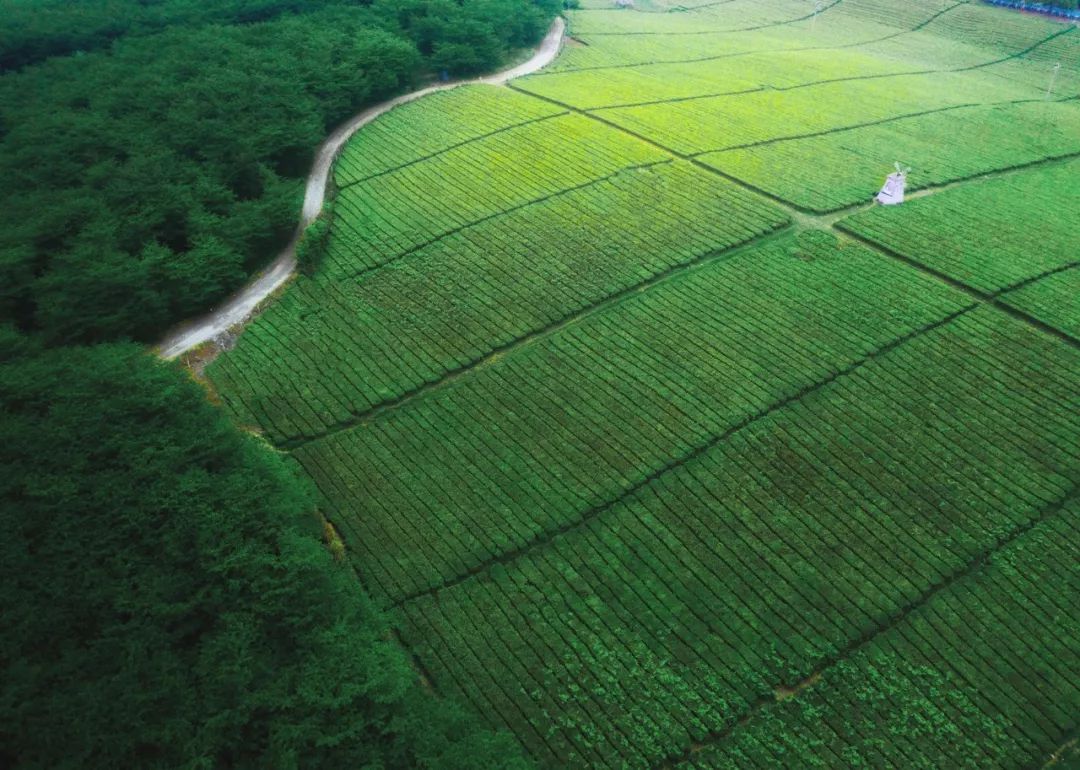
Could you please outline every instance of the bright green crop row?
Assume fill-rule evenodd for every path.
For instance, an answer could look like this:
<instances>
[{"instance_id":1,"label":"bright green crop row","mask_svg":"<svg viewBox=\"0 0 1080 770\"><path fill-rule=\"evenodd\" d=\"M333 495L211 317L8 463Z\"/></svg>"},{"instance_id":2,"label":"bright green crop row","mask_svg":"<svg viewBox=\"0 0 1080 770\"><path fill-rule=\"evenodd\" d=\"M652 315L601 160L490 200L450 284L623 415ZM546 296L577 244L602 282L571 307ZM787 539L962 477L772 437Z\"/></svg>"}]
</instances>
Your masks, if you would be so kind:
<instances>
[{"instance_id":1,"label":"bright green crop row","mask_svg":"<svg viewBox=\"0 0 1080 770\"><path fill-rule=\"evenodd\" d=\"M936 0L922 0L897 4L891 0L845 0L841 4L832 6L815 21L807 20L744 31L702 32L707 28L699 14L621 18L616 21L639 25L643 34L610 34L609 15L597 20L593 14L569 13L570 33L589 45L570 46L546 72L717 57L741 53L847 47L898 36L921 26L943 12L942 4ZM733 9L726 3L719 11L730 14ZM546 77L542 72L533 79Z\"/></svg>"},{"instance_id":2,"label":"bright green crop row","mask_svg":"<svg viewBox=\"0 0 1080 770\"><path fill-rule=\"evenodd\" d=\"M909 30L923 26L938 16L955 11L959 5L953 0L909 0L900 4L892 0L842 0L844 1L830 8L827 13L820 15L815 27L827 30L835 28L846 28L858 23L869 23L891 27L895 30Z\"/></svg>"},{"instance_id":3,"label":"bright green crop row","mask_svg":"<svg viewBox=\"0 0 1080 770\"><path fill-rule=\"evenodd\" d=\"M516 81L515 85L524 87L560 73L602 68L608 71L616 71L625 66L647 65L652 63L677 62L753 52L805 47L805 42L791 36L775 35L764 36L757 33L720 33L698 35L636 35L591 37L586 34L567 40L559 57L548 67L538 73Z\"/></svg>"},{"instance_id":4,"label":"bright green crop row","mask_svg":"<svg viewBox=\"0 0 1080 770\"><path fill-rule=\"evenodd\" d=\"M553 766L649 767L734 724L780 687L794 687L825 665L846 659L857 642L889 627L907 608L921 605L936 587L964 573L1002 539L1016 535L1074 490L1080 451L1080 397L1068 373L1080 364L1080 353L995 310L983 308L929 331L735 433L687 463L657 478L591 520L451 588L405 603L406 637L441 686L452 685L497 724L505 724ZM1001 709L1040 741L1034 746L1001 730L1005 758L1029 757L1067 727L1068 708L1034 701L1031 715ZM942 748L905 740L887 749L914 755L920 768ZM970 633L952 618L929 642ZM792 759L801 765L830 759L821 746ZM837 750L859 751L862 737L883 738L877 733L838 741ZM1053 650L1052 617L1040 616L1044 645ZM1056 686L1076 699L1080 685L1059 680ZM1039 711L1053 712L1057 721L1042 726ZM982 679L997 686L992 669Z\"/></svg>"},{"instance_id":5,"label":"bright green crop row","mask_svg":"<svg viewBox=\"0 0 1080 770\"><path fill-rule=\"evenodd\" d=\"M944 70L972 67L1009 58L1034 56L1037 50L1055 50L1059 45L1057 35L1066 32L1062 40L1070 39L1071 30L1038 18L1028 17L975 3L957 5L915 32L859 46L859 50L883 59L905 62L918 61L926 68Z\"/></svg>"},{"instance_id":6,"label":"bright green crop row","mask_svg":"<svg viewBox=\"0 0 1080 770\"><path fill-rule=\"evenodd\" d=\"M567 115L517 127L451 149L428 159L344 188L335 200L335 220L323 278L343 279L386 263L469 224L615 173L624 168L664 161L670 157L646 143L578 115Z\"/></svg>"},{"instance_id":7,"label":"bright green crop row","mask_svg":"<svg viewBox=\"0 0 1080 770\"><path fill-rule=\"evenodd\" d=\"M907 202L903 206L875 207L842 220L838 226L982 291L992 294L1051 270L1079 261L1077 224L1073 217L1061 215L1080 206L1080 159L1071 162L1014 173L986 181L978 181ZM1080 118L1073 123L1073 131L1080 131ZM921 172L911 178L923 182ZM978 142L993 147L997 142Z\"/></svg>"},{"instance_id":8,"label":"bright green crop row","mask_svg":"<svg viewBox=\"0 0 1080 770\"><path fill-rule=\"evenodd\" d=\"M953 44L963 44L982 49L994 50L1004 56L1026 48L1051 35L1067 31L1067 27L1055 21L1036 16L1023 14L977 2L962 4L952 11L939 17L925 27L925 31Z\"/></svg>"},{"instance_id":9,"label":"bright green crop row","mask_svg":"<svg viewBox=\"0 0 1080 770\"><path fill-rule=\"evenodd\" d=\"M550 67L517 83L523 85L563 72L579 69L606 68L610 71L623 66L633 66L657 63L715 59L720 57L754 53L780 52L787 50L807 50L852 45L897 34L896 28L878 24L854 21L844 25L843 30L820 28L811 37L804 27L797 24L743 32L720 32L697 34L593 35L571 31L580 42L569 41L560 56Z\"/></svg>"},{"instance_id":10,"label":"bright green crop row","mask_svg":"<svg viewBox=\"0 0 1080 770\"><path fill-rule=\"evenodd\" d=\"M707 35L709 60L580 71L558 70L539 74L518 84L525 90L585 109L736 92L758 87L785 88L838 78L873 78L881 75L986 65L1037 44L1062 31L1059 25L1006 12L1005 17L1013 24L1001 24L997 10L975 5L961 5L950 9L919 30L905 33L884 26L872 33L864 29L866 22L842 13L843 5L830 12L829 22L851 32L831 48L816 35L801 40L792 51L785 42L772 41L756 33L744 33L745 38L732 35ZM625 62L640 62L645 55L634 56L634 47L661 48L653 54L663 61L663 50L670 56L675 38L668 36L659 41L653 36L597 36L590 39L589 51L607 52L617 60L620 51ZM879 101L895 99L893 81L886 80L875 92ZM1045 87L1046 66L1042 66L1035 86ZM970 103L973 99L972 85L966 78L963 82ZM696 54L703 41L692 40L690 47ZM687 46L680 41L676 49L683 57ZM1003 83L990 81L992 88L1002 88ZM1062 45L1051 40L1046 46ZM856 43L879 38L878 42Z\"/></svg>"},{"instance_id":11,"label":"bright green crop row","mask_svg":"<svg viewBox=\"0 0 1080 770\"><path fill-rule=\"evenodd\" d=\"M1076 603L1080 558L1080 504L1075 500L995 555L990 562L950 585L894 627L877 636L843 663L827 668L808 690L767 710L717 745L706 748L679 768L738 770L748 767L932 767L973 768L1038 766L1055 751L1080 712L1080 683L1074 667L1080 655L1080 614Z\"/></svg>"},{"instance_id":12,"label":"bright green crop row","mask_svg":"<svg viewBox=\"0 0 1080 770\"><path fill-rule=\"evenodd\" d=\"M886 78L827 83L786 90L773 90L607 110L602 113L605 119L682 153L693 154L830 131L955 106L1000 102L1039 97L1032 90L977 71L967 73L947 73L893 76Z\"/></svg>"},{"instance_id":13,"label":"bright green crop row","mask_svg":"<svg viewBox=\"0 0 1080 770\"><path fill-rule=\"evenodd\" d=\"M587 109L693 97L708 94L732 93L758 88L784 88L825 80L901 73L922 69L918 62L912 63L881 60L854 50L834 49L790 52L754 53L702 62L653 65L610 70L555 73L523 81L520 87L532 93L562 101L582 109Z\"/></svg>"},{"instance_id":14,"label":"bright green crop row","mask_svg":"<svg viewBox=\"0 0 1080 770\"><path fill-rule=\"evenodd\" d=\"M323 268L296 281L206 372L230 409L288 451L319 489L321 508L340 530L362 582L399 613L402 637L438 691L464 699L493 724L511 729L542 767L666 768L689 758L704 767L1017 767L1035 765L1077 727L1076 508L1058 511L1080 482L1080 287L1074 252L1080 110L1080 31L1022 14L951 0L831 0L813 21L814 0L638 0L637 10L571 13L572 41L557 65L505 89L469 88L398 108L358 133L337 170L344 181ZM868 207L895 160L911 166L908 201L898 208ZM788 217L750 187L814 212L867 204L832 231L833 218ZM638 137L713 166L713 174ZM1054 63L1061 62L1052 99L1043 99ZM591 110L582 115L515 89Z\"/></svg>"},{"instance_id":15,"label":"bright green crop row","mask_svg":"<svg viewBox=\"0 0 1080 770\"><path fill-rule=\"evenodd\" d=\"M1071 269L1049 276L1027 286L1004 295L1003 300L1008 304L1069 335L1074 339L1080 340L1080 267L1072 267ZM1080 261L1076 248L1076 238L1074 234L1071 253L1074 262Z\"/></svg>"},{"instance_id":16,"label":"bright green crop row","mask_svg":"<svg viewBox=\"0 0 1080 770\"><path fill-rule=\"evenodd\" d=\"M487 134L561 113L561 109L543 101L529 98L508 89L475 84L429 95L421 100L400 105L363 128L346 146L335 165L335 181L338 186L344 186L422 159Z\"/></svg>"},{"instance_id":17,"label":"bright green crop row","mask_svg":"<svg viewBox=\"0 0 1080 770\"><path fill-rule=\"evenodd\" d=\"M733 0L712 12L708 9L678 13L649 14L629 12L620 9L587 11L573 15L572 30L576 33L593 35L650 34L674 33L679 34L696 34L709 31L733 31L775 24L785 24L813 13L813 5L803 0L770 0L764 3L759 0Z\"/></svg>"},{"instance_id":18,"label":"bright green crop row","mask_svg":"<svg viewBox=\"0 0 1080 770\"><path fill-rule=\"evenodd\" d=\"M852 242L842 243L825 233L813 232L744 251L728 259L710 262L578 321L360 426L302 446L294 454L319 483L335 522L343 527L364 571L379 593L396 598L440 584L489 559L566 524L752 414L825 378L901 335L935 321L969 302L958 292Z\"/></svg>"},{"instance_id":19,"label":"bright green crop row","mask_svg":"<svg viewBox=\"0 0 1080 770\"><path fill-rule=\"evenodd\" d=\"M935 0L898 4L889 0L865 0L856 3L846 0L819 15L817 22L805 21L753 30L702 32L713 27L701 25L700 14L679 14L677 18L622 15L641 25L642 34L611 34L595 13L570 14L570 33L589 43L587 48L572 48L552 66L556 70L721 56L739 52L838 47L865 47L884 57L931 64L941 68L976 65L990 54L1007 57L1067 28L1059 24L975 3L942 3Z\"/></svg>"},{"instance_id":20,"label":"bright green crop row","mask_svg":"<svg viewBox=\"0 0 1080 770\"><path fill-rule=\"evenodd\" d=\"M365 275L357 282L301 279L301 283L259 317L242 336L235 351L211 366L207 372L242 421L261 423L276 442L311 435L470 364L497 349L667 271L731 247L785 224L788 218L760 198L727 181L682 162L629 171L593 185L518 210L447 237L409 256L402 264ZM291 383L306 381L308 386L299 391ZM296 417L314 411L315 421Z\"/></svg>"}]
</instances>

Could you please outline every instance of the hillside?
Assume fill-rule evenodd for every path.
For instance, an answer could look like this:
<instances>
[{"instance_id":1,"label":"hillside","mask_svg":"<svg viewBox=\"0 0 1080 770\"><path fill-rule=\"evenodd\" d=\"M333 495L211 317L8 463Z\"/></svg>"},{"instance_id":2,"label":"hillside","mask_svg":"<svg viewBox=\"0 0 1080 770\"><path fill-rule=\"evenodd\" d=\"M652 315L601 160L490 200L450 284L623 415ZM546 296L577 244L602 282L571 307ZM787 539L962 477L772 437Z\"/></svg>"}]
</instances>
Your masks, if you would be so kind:
<instances>
[{"instance_id":1,"label":"hillside","mask_svg":"<svg viewBox=\"0 0 1080 770\"><path fill-rule=\"evenodd\" d=\"M570 38L549 68L505 86L465 86L396 108L356 134L335 166L333 216L322 261L275 299L205 371L230 415L289 455L317 487L321 508L341 533L363 588L391 609L414 661L438 692L466 702L493 727L509 729L542 767L1034 767L1075 736L1080 712L1080 258L1080 32L1075 27L974 2L832 0L726 0L677 5L651 0L628 10L588 0L567 14ZM896 162L908 167L906 203L888 207L871 202Z\"/></svg>"}]
</instances>

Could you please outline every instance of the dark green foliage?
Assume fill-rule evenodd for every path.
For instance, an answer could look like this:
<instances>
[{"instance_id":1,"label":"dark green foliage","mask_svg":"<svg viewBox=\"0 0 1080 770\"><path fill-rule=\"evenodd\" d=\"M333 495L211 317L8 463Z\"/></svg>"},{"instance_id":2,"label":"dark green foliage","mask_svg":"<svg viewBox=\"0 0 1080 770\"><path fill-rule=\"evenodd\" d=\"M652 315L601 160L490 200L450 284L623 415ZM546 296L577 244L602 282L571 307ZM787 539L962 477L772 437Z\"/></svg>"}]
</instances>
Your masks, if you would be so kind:
<instances>
[{"instance_id":1,"label":"dark green foliage","mask_svg":"<svg viewBox=\"0 0 1080 770\"><path fill-rule=\"evenodd\" d=\"M161 0L135 3L123 0L0 0L0 71L15 69L54 56L98 49L123 36L152 33L169 26L192 26L213 23L245 23L268 20L286 13L315 10L330 5L344 5L343 0L216 0L212 3L193 3L189 0Z\"/></svg>"},{"instance_id":2,"label":"dark green foliage","mask_svg":"<svg viewBox=\"0 0 1080 770\"><path fill-rule=\"evenodd\" d=\"M296 259L300 270L309 275L314 273L325 258L329 244L330 231L333 218L332 202L327 202L319 216L306 228L296 247Z\"/></svg>"},{"instance_id":3,"label":"dark green foliage","mask_svg":"<svg viewBox=\"0 0 1080 770\"><path fill-rule=\"evenodd\" d=\"M146 6L126 0L80 4L68 14L50 0L34 3L0 0L14 12L0 19L0 41L19 41L12 66L45 59L0 78L0 275L0 318L45 335L51 342L91 342L126 337L149 341L176 320L200 312L240 285L287 240L293 229L312 152L330 128L364 105L405 89L430 67L465 75L495 66L511 49L536 41L554 10L553 5L511 0L461 4L439 0L382 0L366 7L339 2L298 3L240 0L206 10L199 4L174 0ZM225 26L217 22L249 21L274 17L266 23ZM73 48L96 48L97 52L59 57ZM25 11L42 6L40 17Z\"/></svg>"},{"instance_id":4,"label":"dark green foliage","mask_svg":"<svg viewBox=\"0 0 1080 770\"><path fill-rule=\"evenodd\" d=\"M8 329L0 329L0 574L4 590L0 595L0 765L21 768L194 768L523 767L512 739L477 729L458 712L422 691L400 648L389 639L385 621L344 566L335 565L321 542L306 490L283 461L251 438L238 433L205 399L198 385L131 344L44 350Z\"/></svg>"}]
</instances>

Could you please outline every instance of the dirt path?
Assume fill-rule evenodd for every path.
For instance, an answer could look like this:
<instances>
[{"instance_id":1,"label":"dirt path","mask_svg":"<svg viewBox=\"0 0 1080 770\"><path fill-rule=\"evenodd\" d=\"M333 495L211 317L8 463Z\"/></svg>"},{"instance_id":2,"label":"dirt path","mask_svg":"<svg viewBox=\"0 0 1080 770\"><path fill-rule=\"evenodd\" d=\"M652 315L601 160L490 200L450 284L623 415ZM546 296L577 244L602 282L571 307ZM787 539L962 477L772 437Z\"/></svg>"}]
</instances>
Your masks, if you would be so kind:
<instances>
[{"instance_id":1,"label":"dirt path","mask_svg":"<svg viewBox=\"0 0 1080 770\"><path fill-rule=\"evenodd\" d=\"M550 63L560 51L565 25L563 18L557 18L531 58L520 65L477 79L457 81L430 86L369 107L335 130L318 149L313 167L307 181L299 226L290 242L265 271L207 315L185 322L170 332L156 347L161 358L172 359L207 341L219 338L232 328L249 320L259 303L289 280L296 268L295 250L300 235L321 211L333 162L344 145L360 128L394 107L412 101L428 94L468 84L501 85L512 79L533 73Z\"/></svg>"}]
</instances>

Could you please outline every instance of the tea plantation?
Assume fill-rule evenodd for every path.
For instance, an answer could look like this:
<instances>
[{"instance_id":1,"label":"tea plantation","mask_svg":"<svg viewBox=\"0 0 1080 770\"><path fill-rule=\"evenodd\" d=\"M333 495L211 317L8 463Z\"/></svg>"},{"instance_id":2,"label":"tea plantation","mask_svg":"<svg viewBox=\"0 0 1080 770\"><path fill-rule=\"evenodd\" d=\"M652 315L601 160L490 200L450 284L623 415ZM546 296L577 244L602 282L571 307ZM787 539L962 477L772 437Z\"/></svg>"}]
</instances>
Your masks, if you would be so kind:
<instances>
[{"instance_id":1,"label":"tea plantation","mask_svg":"<svg viewBox=\"0 0 1080 770\"><path fill-rule=\"evenodd\" d=\"M1080 717L1080 28L979 3L932 0L725 0L687 4L642 0L632 9L586 0L568 15L569 39L552 67L504 86L467 85L398 107L358 133L337 162L332 223L323 260L270 304L205 374L237 422L260 431L311 477L365 587L395 613L400 636L429 685L513 733L540 767L715 768L786 767L1039 768L1076 738ZM910 168L904 205L874 206L872 199L896 161Z\"/></svg>"}]
</instances>

